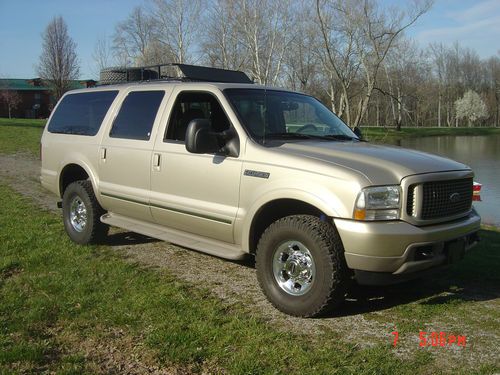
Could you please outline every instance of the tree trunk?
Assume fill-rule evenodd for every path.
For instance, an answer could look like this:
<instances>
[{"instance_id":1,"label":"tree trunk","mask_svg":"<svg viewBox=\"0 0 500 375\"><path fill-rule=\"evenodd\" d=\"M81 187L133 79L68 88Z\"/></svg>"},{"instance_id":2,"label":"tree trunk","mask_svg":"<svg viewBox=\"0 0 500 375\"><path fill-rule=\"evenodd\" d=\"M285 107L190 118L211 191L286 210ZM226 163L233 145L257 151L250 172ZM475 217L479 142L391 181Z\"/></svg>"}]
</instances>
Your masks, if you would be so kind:
<instances>
[{"instance_id":1,"label":"tree trunk","mask_svg":"<svg viewBox=\"0 0 500 375\"><path fill-rule=\"evenodd\" d=\"M396 129L397 131L401 131L402 119L402 102L401 91L399 87L397 89L397 112Z\"/></svg>"},{"instance_id":2,"label":"tree trunk","mask_svg":"<svg viewBox=\"0 0 500 375\"><path fill-rule=\"evenodd\" d=\"M393 91L392 81L390 77L389 73L386 66L384 66L385 74L386 72L386 77L388 84L390 96L389 99L391 106L392 115L393 119L392 123L396 124L396 111L394 102Z\"/></svg>"},{"instance_id":3,"label":"tree trunk","mask_svg":"<svg viewBox=\"0 0 500 375\"><path fill-rule=\"evenodd\" d=\"M441 127L441 103L442 97L441 92L440 90L438 97L438 127Z\"/></svg>"},{"instance_id":4,"label":"tree trunk","mask_svg":"<svg viewBox=\"0 0 500 375\"><path fill-rule=\"evenodd\" d=\"M495 126L498 127L500 126L499 122L500 108L500 89L497 89L495 93L496 105L496 111Z\"/></svg>"},{"instance_id":5,"label":"tree trunk","mask_svg":"<svg viewBox=\"0 0 500 375\"><path fill-rule=\"evenodd\" d=\"M380 103L379 99L377 99L376 104L376 126L379 127L380 125Z\"/></svg>"}]
</instances>

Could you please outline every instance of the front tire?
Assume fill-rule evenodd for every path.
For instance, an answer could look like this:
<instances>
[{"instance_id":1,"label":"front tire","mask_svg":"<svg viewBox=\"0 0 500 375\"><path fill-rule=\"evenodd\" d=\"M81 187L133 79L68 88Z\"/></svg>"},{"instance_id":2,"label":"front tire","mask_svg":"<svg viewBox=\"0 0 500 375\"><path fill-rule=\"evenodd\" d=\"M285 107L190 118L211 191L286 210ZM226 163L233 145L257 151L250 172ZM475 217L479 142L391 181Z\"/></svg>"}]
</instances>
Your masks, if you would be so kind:
<instances>
[{"instance_id":1,"label":"front tire","mask_svg":"<svg viewBox=\"0 0 500 375\"><path fill-rule=\"evenodd\" d=\"M333 226L317 217L309 215L295 215L285 217L275 222L268 227L262 236L258 244L256 258L257 275L260 286L270 302L281 311L294 316L309 317L317 316L335 308L343 302L348 276L341 239Z\"/></svg>"},{"instance_id":2,"label":"front tire","mask_svg":"<svg viewBox=\"0 0 500 375\"><path fill-rule=\"evenodd\" d=\"M100 218L105 212L96 199L91 182L88 180L82 180L71 183L64 192L62 202L63 221L65 229L69 237L75 242L81 244L89 244L99 242L108 232L109 226L101 222Z\"/></svg>"}]
</instances>

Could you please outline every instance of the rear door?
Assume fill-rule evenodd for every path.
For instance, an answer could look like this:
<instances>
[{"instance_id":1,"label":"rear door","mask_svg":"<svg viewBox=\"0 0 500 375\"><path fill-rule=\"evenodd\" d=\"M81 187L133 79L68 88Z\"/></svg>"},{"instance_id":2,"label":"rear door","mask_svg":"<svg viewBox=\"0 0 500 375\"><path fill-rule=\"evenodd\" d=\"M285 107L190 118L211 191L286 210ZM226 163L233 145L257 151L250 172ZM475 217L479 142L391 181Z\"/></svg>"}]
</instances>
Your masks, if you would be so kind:
<instances>
[{"instance_id":1,"label":"rear door","mask_svg":"<svg viewBox=\"0 0 500 375\"><path fill-rule=\"evenodd\" d=\"M106 209L112 212L141 220L152 221L151 212L149 206L151 165L153 145L160 116L159 109L163 108L162 103L168 99L165 90L146 89L129 91L124 99L109 131L104 136L100 147L99 166L100 185L99 190L103 205Z\"/></svg>"}]
</instances>

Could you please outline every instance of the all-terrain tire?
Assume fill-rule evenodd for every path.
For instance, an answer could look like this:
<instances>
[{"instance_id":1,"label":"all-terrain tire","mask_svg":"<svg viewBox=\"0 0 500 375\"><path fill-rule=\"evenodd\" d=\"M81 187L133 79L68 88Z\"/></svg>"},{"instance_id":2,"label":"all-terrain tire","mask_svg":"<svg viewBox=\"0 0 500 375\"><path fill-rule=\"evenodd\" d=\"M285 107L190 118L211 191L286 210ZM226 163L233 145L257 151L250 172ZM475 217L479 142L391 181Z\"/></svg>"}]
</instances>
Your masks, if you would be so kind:
<instances>
[{"instance_id":1,"label":"all-terrain tire","mask_svg":"<svg viewBox=\"0 0 500 375\"><path fill-rule=\"evenodd\" d=\"M133 81L150 80L158 79L158 72L154 70L150 69L130 68L124 68L116 67L114 68L108 68L100 70L100 78L99 83L102 85L115 84L120 83L127 82L127 70L128 72L128 80L129 82Z\"/></svg>"},{"instance_id":2,"label":"all-terrain tire","mask_svg":"<svg viewBox=\"0 0 500 375\"><path fill-rule=\"evenodd\" d=\"M100 72L100 78L99 83L103 85L108 84L113 84L126 82L127 78L126 68L121 68L117 67L115 68L110 68L102 69Z\"/></svg>"},{"instance_id":3,"label":"all-terrain tire","mask_svg":"<svg viewBox=\"0 0 500 375\"><path fill-rule=\"evenodd\" d=\"M264 293L270 302L279 310L291 315L303 317L312 317L324 314L338 307L344 300L346 288L348 281L348 270L345 259L343 246L338 232L331 224L311 215L294 215L285 217L271 224L262 235L257 246L256 263L258 281ZM272 264L277 262L276 258L284 245L296 243L300 244L301 249L306 249L314 262L315 268L311 283L304 294L294 295L284 289L279 283Z\"/></svg>"},{"instance_id":4,"label":"all-terrain tire","mask_svg":"<svg viewBox=\"0 0 500 375\"><path fill-rule=\"evenodd\" d=\"M101 222L100 217L106 212L100 205L96 198L93 190L92 183L88 180L80 180L69 184L64 192L62 202L63 223L68 236L75 242L81 244L90 244L100 242L107 234L109 226Z\"/></svg>"}]
</instances>

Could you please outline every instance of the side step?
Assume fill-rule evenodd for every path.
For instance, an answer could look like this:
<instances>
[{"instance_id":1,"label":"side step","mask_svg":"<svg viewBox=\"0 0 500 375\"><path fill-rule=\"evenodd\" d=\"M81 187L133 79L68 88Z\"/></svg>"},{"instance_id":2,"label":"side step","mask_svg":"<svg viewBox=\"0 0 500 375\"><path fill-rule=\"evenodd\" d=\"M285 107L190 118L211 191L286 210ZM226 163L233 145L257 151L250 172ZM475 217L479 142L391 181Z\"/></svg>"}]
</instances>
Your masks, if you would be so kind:
<instances>
[{"instance_id":1,"label":"side step","mask_svg":"<svg viewBox=\"0 0 500 375\"><path fill-rule=\"evenodd\" d=\"M120 215L112 213L106 213L100 217L101 222L109 225L118 227L148 236L154 238L160 239L174 244L193 249L219 257L234 260L242 259L248 254L241 250L240 246L212 239L208 239L204 237L174 229L166 228L156 224L139 221Z\"/></svg>"}]
</instances>

